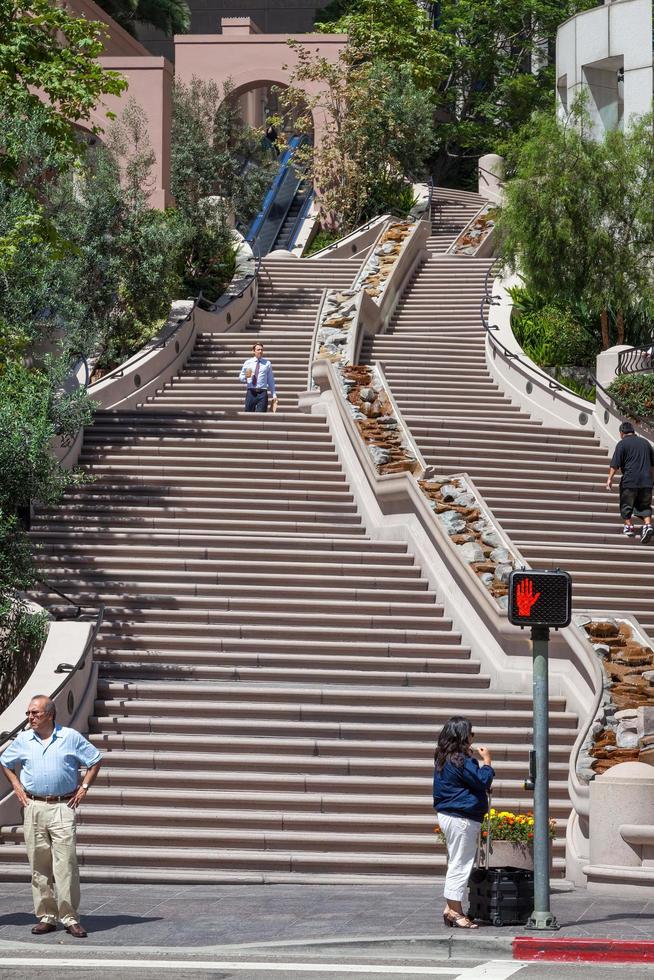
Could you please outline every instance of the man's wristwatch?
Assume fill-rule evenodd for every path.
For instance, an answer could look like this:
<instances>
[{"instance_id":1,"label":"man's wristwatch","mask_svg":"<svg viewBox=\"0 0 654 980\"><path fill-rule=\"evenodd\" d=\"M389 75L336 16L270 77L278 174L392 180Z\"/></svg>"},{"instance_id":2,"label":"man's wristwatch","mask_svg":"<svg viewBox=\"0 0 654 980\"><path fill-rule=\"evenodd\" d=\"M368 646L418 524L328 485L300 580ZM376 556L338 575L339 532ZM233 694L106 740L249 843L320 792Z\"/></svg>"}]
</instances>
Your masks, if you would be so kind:
<instances>
[{"instance_id":1,"label":"man's wristwatch","mask_svg":"<svg viewBox=\"0 0 654 980\"><path fill-rule=\"evenodd\" d=\"M83 782L80 787L86 791L88 791L89 787L89 784L85 782Z\"/></svg>"}]
</instances>

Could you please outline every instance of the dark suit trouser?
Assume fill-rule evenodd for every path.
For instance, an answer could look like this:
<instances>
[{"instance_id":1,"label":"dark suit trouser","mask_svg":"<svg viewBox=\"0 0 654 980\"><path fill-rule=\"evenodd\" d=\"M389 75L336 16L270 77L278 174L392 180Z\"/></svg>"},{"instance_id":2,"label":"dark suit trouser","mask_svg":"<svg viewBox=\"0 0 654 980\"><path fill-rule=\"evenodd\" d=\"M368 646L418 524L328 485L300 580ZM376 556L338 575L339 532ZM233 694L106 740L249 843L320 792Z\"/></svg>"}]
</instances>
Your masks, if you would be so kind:
<instances>
[{"instance_id":1,"label":"dark suit trouser","mask_svg":"<svg viewBox=\"0 0 654 980\"><path fill-rule=\"evenodd\" d=\"M267 389L258 389L248 388L246 392L245 407L245 412L267 412L268 398L268 393Z\"/></svg>"}]
</instances>

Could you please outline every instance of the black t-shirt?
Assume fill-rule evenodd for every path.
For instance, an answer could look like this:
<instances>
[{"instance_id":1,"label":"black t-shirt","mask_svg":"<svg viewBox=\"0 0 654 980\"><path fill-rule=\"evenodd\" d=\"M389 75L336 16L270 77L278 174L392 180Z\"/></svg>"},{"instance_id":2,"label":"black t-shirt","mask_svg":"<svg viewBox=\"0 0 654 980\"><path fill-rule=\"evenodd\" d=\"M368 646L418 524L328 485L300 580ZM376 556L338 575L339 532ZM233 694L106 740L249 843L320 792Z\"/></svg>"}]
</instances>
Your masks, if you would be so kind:
<instances>
[{"instance_id":1,"label":"black t-shirt","mask_svg":"<svg viewBox=\"0 0 654 980\"><path fill-rule=\"evenodd\" d=\"M652 467L654 463L654 450L648 440L634 434L624 437L616 446L610 464L611 468L622 471L621 485L627 488L652 487L653 483L652 474Z\"/></svg>"}]
</instances>

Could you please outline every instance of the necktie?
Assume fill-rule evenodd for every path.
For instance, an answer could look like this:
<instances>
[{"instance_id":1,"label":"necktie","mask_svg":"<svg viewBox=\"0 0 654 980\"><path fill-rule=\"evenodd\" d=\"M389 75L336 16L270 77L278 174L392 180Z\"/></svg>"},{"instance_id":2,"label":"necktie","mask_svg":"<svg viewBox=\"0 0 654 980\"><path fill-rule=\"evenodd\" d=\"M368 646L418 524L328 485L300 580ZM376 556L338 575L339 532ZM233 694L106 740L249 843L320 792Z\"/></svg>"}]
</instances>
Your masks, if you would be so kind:
<instances>
[{"instance_id":1,"label":"necktie","mask_svg":"<svg viewBox=\"0 0 654 980\"><path fill-rule=\"evenodd\" d=\"M257 382L259 369L260 365L260 361L257 361L252 379L252 387L255 388L257 387Z\"/></svg>"}]
</instances>

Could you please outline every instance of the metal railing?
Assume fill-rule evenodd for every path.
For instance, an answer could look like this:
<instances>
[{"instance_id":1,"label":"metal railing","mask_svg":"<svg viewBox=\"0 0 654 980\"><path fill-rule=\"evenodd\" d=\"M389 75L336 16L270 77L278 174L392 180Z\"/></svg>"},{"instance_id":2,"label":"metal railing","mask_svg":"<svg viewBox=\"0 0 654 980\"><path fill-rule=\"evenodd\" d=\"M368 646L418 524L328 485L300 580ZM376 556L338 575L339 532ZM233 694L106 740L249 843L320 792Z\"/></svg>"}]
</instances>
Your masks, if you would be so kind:
<instances>
[{"instance_id":1,"label":"metal railing","mask_svg":"<svg viewBox=\"0 0 654 980\"><path fill-rule=\"evenodd\" d=\"M216 301L211 301L204 299L201 291L195 303L202 309L209 312L216 312L218 309L223 310L232 302L241 298L254 281L258 279L260 272L262 261L262 256L259 247L254 239L248 238L245 241L251 248L255 261L255 268L252 274L245 275L241 280L237 280L240 286L236 287L228 286L223 294ZM220 302L227 297L227 302L223 303Z\"/></svg>"},{"instance_id":2,"label":"metal railing","mask_svg":"<svg viewBox=\"0 0 654 980\"><path fill-rule=\"evenodd\" d=\"M624 374L645 373L654 371L654 339L647 345L637 347L633 347L629 349L618 353L618 361L615 372L617 377Z\"/></svg>"},{"instance_id":3,"label":"metal railing","mask_svg":"<svg viewBox=\"0 0 654 980\"><path fill-rule=\"evenodd\" d=\"M103 375L95 382L87 387L92 388L94 384L98 384L112 378L120 378L124 376L126 370L132 367L154 351L166 348L169 342L174 339L177 332L182 326L192 318L193 312L192 308L187 315L179 318L175 327L165 338L150 344L146 346L134 355L130 357L122 364ZM193 300L194 306L197 305L202 295L201 293Z\"/></svg>"},{"instance_id":4,"label":"metal railing","mask_svg":"<svg viewBox=\"0 0 654 980\"><path fill-rule=\"evenodd\" d=\"M565 386L555 381L551 376L532 365L521 360L521 352L514 352L504 345L493 332L499 329L497 325L489 325L484 307L498 305L493 298L490 283L494 279L499 267L500 260L496 259L487 270L484 282L484 294L481 300L479 309L481 322L492 348L500 353L505 359L518 361L535 377L546 383L549 389L557 391L564 391L574 395L572 391Z\"/></svg>"},{"instance_id":5,"label":"metal railing","mask_svg":"<svg viewBox=\"0 0 654 980\"><path fill-rule=\"evenodd\" d=\"M610 393L598 380L596 376L592 375L592 380L597 390L602 393L606 400L614 405L619 415L623 416L623 418L640 424L654 431L654 418L651 418L637 414L632 409L625 406L615 395Z\"/></svg>"}]
</instances>

